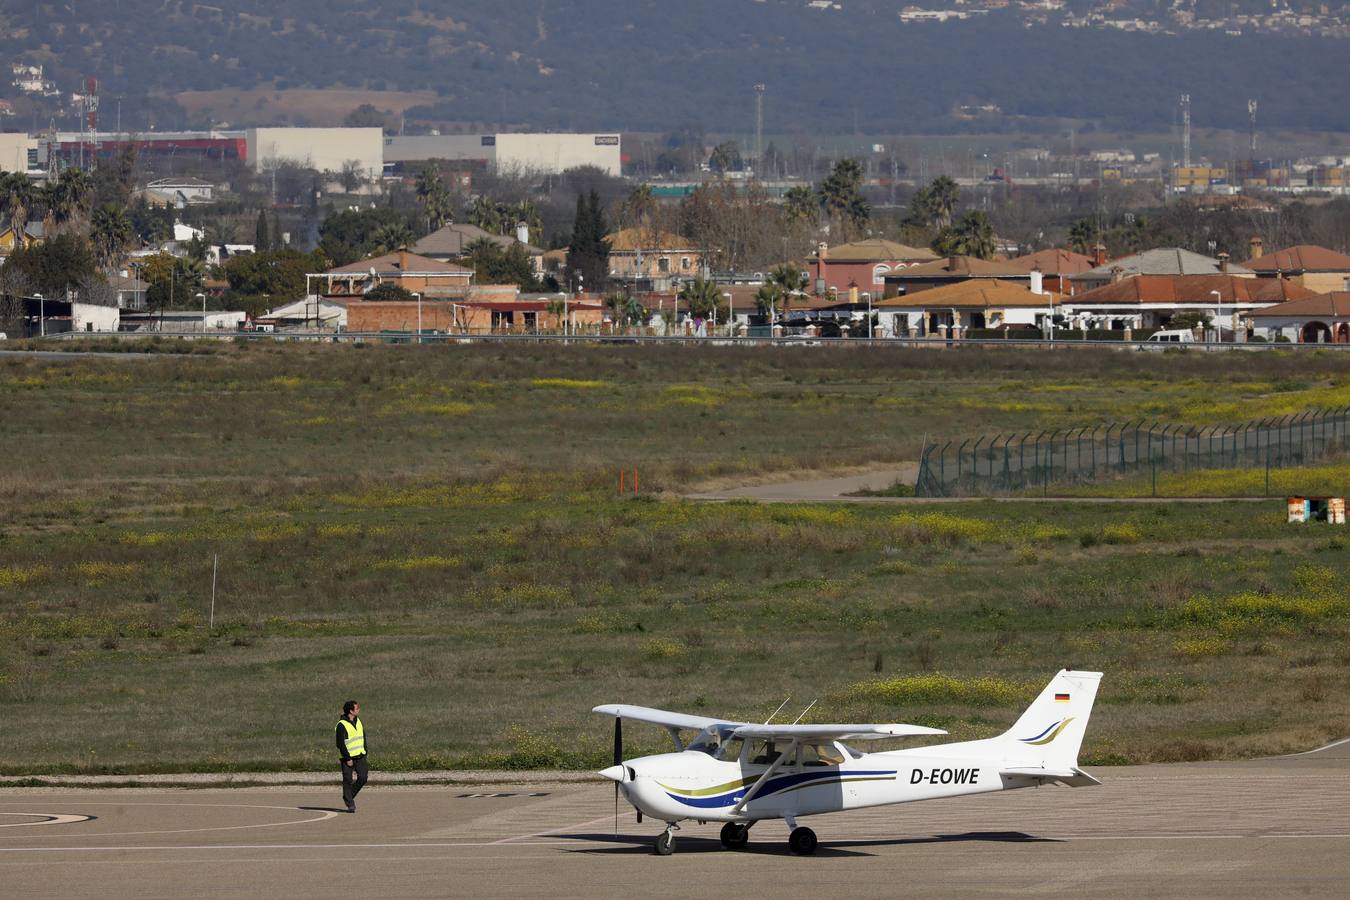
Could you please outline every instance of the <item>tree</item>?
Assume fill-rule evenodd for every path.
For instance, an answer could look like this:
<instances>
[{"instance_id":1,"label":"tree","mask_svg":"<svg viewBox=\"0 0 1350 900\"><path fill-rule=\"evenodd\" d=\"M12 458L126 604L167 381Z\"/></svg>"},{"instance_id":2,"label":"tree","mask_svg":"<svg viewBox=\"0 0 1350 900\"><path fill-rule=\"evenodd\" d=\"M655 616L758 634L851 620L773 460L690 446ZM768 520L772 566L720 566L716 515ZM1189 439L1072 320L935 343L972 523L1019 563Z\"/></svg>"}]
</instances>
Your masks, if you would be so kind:
<instances>
[{"instance_id":1,"label":"tree","mask_svg":"<svg viewBox=\"0 0 1350 900\"><path fill-rule=\"evenodd\" d=\"M709 159L709 166L712 171L721 174L733 171L738 171L744 166L738 144L734 141L728 141L717 145L712 152Z\"/></svg>"},{"instance_id":2,"label":"tree","mask_svg":"<svg viewBox=\"0 0 1350 900\"><path fill-rule=\"evenodd\" d=\"M366 181L365 173L359 160L348 160L343 162L341 169L338 175L338 181L349 194L355 191Z\"/></svg>"},{"instance_id":3,"label":"tree","mask_svg":"<svg viewBox=\"0 0 1350 900\"><path fill-rule=\"evenodd\" d=\"M820 203L813 191L807 186L802 185L790 188L784 193L783 200L784 212L789 221L795 222L810 223L814 222Z\"/></svg>"},{"instance_id":4,"label":"tree","mask_svg":"<svg viewBox=\"0 0 1350 900\"><path fill-rule=\"evenodd\" d=\"M100 280L93 253L84 239L68 234L61 234L37 244L29 245L17 249L7 258L1 271L22 277L29 290L53 298L65 297L67 291L90 280Z\"/></svg>"},{"instance_id":5,"label":"tree","mask_svg":"<svg viewBox=\"0 0 1350 900\"><path fill-rule=\"evenodd\" d=\"M395 221L383 224L376 229L373 238L375 245L371 251L377 255L392 252L413 243L416 240L412 230L405 221Z\"/></svg>"},{"instance_id":6,"label":"tree","mask_svg":"<svg viewBox=\"0 0 1350 900\"><path fill-rule=\"evenodd\" d=\"M964 214L954 225L942 229L931 244L933 251L943 256L960 255L969 256L985 260L993 259L995 249L994 230L985 213L978 210L972 210Z\"/></svg>"},{"instance_id":7,"label":"tree","mask_svg":"<svg viewBox=\"0 0 1350 900\"><path fill-rule=\"evenodd\" d=\"M147 305L153 309L196 308L195 294L201 291L205 276L204 266L196 260L179 258L166 253L161 253L147 259L144 263L141 276L146 286Z\"/></svg>"},{"instance_id":8,"label":"tree","mask_svg":"<svg viewBox=\"0 0 1350 900\"><path fill-rule=\"evenodd\" d=\"M42 191L42 200L46 210L44 220L50 232L68 223L82 221L87 211L93 192L93 183L89 176L80 169L69 167L61 171L57 179L49 181Z\"/></svg>"},{"instance_id":9,"label":"tree","mask_svg":"<svg viewBox=\"0 0 1350 900\"><path fill-rule=\"evenodd\" d=\"M365 301L416 301L416 296L411 292L396 284L390 283L381 283L364 294Z\"/></svg>"},{"instance_id":10,"label":"tree","mask_svg":"<svg viewBox=\"0 0 1350 900\"><path fill-rule=\"evenodd\" d=\"M836 223L846 237L851 231L859 231L865 227L870 218L870 207L861 195L861 186L864 172L861 163L853 159L844 159L837 162L830 174L821 184L817 191L820 205L832 223Z\"/></svg>"},{"instance_id":11,"label":"tree","mask_svg":"<svg viewBox=\"0 0 1350 900\"><path fill-rule=\"evenodd\" d=\"M4 209L14 230L14 245L16 249L24 247L27 241L26 229L29 223L32 209L38 193L31 179L23 171L12 173L0 173L0 203Z\"/></svg>"},{"instance_id":12,"label":"tree","mask_svg":"<svg viewBox=\"0 0 1350 900\"><path fill-rule=\"evenodd\" d=\"M264 252L273 249L266 210L260 210L258 216L255 227L255 252Z\"/></svg>"},{"instance_id":13,"label":"tree","mask_svg":"<svg viewBox=\"0 0 1350 900\"><path fill-rule=\"evenodd\" d=\"M1069 229L1068 240L1071 249L1085 255L1090 255L1098 242L1100 237L1097 226L1092 220L1084 218L1075 221Z\"/></svg>"},{"instance_id":14,"label":"tree","mask_svg":"<svg viewBox=\"0 0 1350 900\"><path fill-rule=\"evenodd\" d=\"M223 274L232 291L244 297L264 298L268 306L299 299L305 295L305 274L327 271L331 264L321 250L308 254L287 248L232 257L222 267Z\"/></svg>"},{"instance_id":15,"label":"tree","mask_svg":"<svg viewBox=\"0 0 1350 900\"><path fill-rule=\"evenodd\" d=\"M904 220L905 225L917 231L927 233L933 230L939 231L950 227L955 208L959 199L959 187L953 179L944 175L934 179L929 185L918 189L911 199L909 215Z\"/></svg>"},{"instance_id":16,"label":"tree","mask_svg":"<svg viewBox=\"0 0 1350 900\"><path fill-rule=\"evenodd\" d=\"M386 129L393 115L390 111L380 110L371 104L366 103L360 105L347 114L344 118L343 123L345 127L377 127Z\"/></svg>"},{"instance_id":17,"label":"tree","mask_svg":"<svg viewBox=\"0 0 1350 900\"><path fill-rule=\"evenodd\" d=\"M726 321L728 308L723 304L722 292L716 283L701 276L697 276L683 286L679 293L679 298L685 301L690 315L695 318L702 319L716 318L720 323Z\"/></svg>"},{"instance_id":18,"label":"tree","mask_svg":"<svg viewBox=\"0 0 1350 900\"><path fill-rule=\"evenodd\" d=\"M441 177L439 168L429 162L419 172L416 179L415 190L418 201L422 207L429 231L436 231L451 220L451 202L450 195Z\"/></svg>"},{"instance_id":19,"label":"tree","mask_svg":"<svg viewBox=\"0 0 1350 900\"><path fill-rule=\"evenodd\" d=\"M602 291L608 280L610 246L606 238L607 229L598 194L593 190L587 195L578 194L571 241L567 259L568 268L584 280L575 287L597 291Z\"/></svg>"},{"instance_id":20,"label":"tree","mask_svg":"<svg viewBox=\"0 0 1350 900\"><path fill-rule=\"evenodd\" d=\"M481 284L515 284L525 291L536 291L541 287L535 275L531 261L523 246L515 242L505 248L497 241L483 236L466 246L466 262L474 269L476 281Z\"/></svg>"},{"instance_id":21,"label":"tree","mask_svg":"<svg viewBox=\"0 0 1350 900\"><path fill-rule=\"evenodd\" d=\"M90 237L96 259L100 268L107 269L120 260L125 248L131 243L133 232L131 221L125 209L113 204L104 204L94 211L91 221Z\"/></svg>"}]
</instances>

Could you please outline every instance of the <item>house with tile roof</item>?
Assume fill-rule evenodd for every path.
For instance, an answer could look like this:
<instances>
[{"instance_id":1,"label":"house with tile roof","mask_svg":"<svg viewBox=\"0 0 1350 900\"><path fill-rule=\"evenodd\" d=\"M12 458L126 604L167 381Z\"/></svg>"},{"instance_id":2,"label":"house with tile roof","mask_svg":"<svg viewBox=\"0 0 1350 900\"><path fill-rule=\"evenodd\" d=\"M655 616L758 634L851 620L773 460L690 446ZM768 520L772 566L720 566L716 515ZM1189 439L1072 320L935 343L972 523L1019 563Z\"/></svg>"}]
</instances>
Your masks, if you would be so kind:
<instances>
[{"instance_id":1,"label":"house with tile roof","mask_svg":"<svg viewBox=\"0 0 1350 900\"><path fill-rule=\"evenodd\" d=\"M414 254L404 248L394 252L362 260L321 273L306 275L312 293L322 292L324 296L342 296L363 295L382 284L392 284L412 293L447 296L463 295L467 292L474 273L472 269Z\"/></svg>"},{"instance_id":2,"label":"house with tile roof","mask_svg":"<svg viewBox=\"0 0 1350 900\"><path fill-rule=\"evenodd\" d=\"M478 240L487 240L497 244L503 251L518 245L524 249L536 274L542 274L545 251L528 243L528 228L524 227L524 235L508 236L496 235L472 224L450 223L425 236L412 245L411 251L416 254L444 262L464 257L469 253L468 248Z\"/></svg>"},{"instance_id":3,"label":"house with tile roof","mask_svg":"<svg viewBox=\"0 0 1350 900\"><path fill-rule=\"evenodd\" d=\"M1168 276L1191 275L1232 275L1240 277L1255 278L1253 270L1229 263L1227 253L1214 258L1177 247L1152 249L1113 260L1076 275L1070 276L1076 292L1090 290L1137 275L1159 275Z\"/></svg>"},{"instance_id":4,"label":"house with tile roof","mask_svg":"<svg viewBox=\"0 0 1350 900\"><path fill-rule=\"evenodd\" d=\"M808 260L808 270L812 287L817 295L823 295L830 292L843 293L852 287L877 296L883 292L887 275L937 259L937 254L926 248L918 248L879 238L870 238L833 247L824 242L818 243L816 255Z\"/></svg>"},{"instance_id":5,"label":"house with tile roof","mask_svg":"<svg viewBox=\"0 0 1350 900\"><path fill-rule=\"evenodd\" d=\"M1250 315L1257 334L1272 340L1281 337L1297 343L1323 343L1350 344L1350 291L1336 291L1292 300L1256 311Z\"/></svg>"},{"instance_id":6,"label":"house with tile roof","mask_svg":"<svg viewBox=\"0 0 1350 900\"><path fill-rule=\"evenodd\" d=\"M1039 270L1042 274L1042 284L1045 289L1064 294L1072 293L1074 286L1069 277L1091 270L1097 265L1093 258L1062 248L1050 248L1007 260L1008 265L1024 270L1028 275L1034 270Z\"/></svg>"},{"instance_id":7,"label":"house with tile roof","mask_svg":"<svg viewBox=\"0 0 1350 900\"><path fill-rule=\"evenodd\" d=\"M609 263L609 276L615 280L644 282L651 285L653 290L667 289L674 278L693 278L702 271L702 254L691 239L674 233L647 227L632 227L605 236L610 246Z\"/></svg>"},{"instance_id":8,"label":"house with tile roof","mask_svg":"<svg viewBox=\"0 0 1350 900\"><path fill-rule=\"evenodd\" d=\"M1244 265L1262 278L1282 277L1296 282L1318 293L1325 293L1337 291L1350 291L1350 256L1317 245L1298 245L1269 253L1261 253L1262 243L1261 238L1253 238L1251 244L1253 255Z\"/></svg>"},{"instance_id":9,"label":"house with tile roof","mask_svg":"<svg viewBox=\"0 0 1350 900\"><path fill-rule=\"evenodd\" d=\"M1127 323L1133 328L1154 329L1164 327L1173 316L1186 313L1199 315L1213 322L1219 322L1225 330L1231 329L1233 317L1246 317L1256 311L1293 299L1302 299L1314 296L1313 292L1287 279L1260 279L1229 274L1225 275L1137 275L1065 298L1066 311L1072 315L1083 316L1094 322ZM1108 327L1125 327L1124 324L1113 324Z\"/></svg>"},{"instance_id":10,"label":"house with tile roof","mask_svg":"<svg viewBox=\"0 0 1350 900\"><path fill-rule=\"evenodd\" d=\"M1031 278L1029 271L1012 265L1007 261L990 261L968 256L953 256L916 265L884 275L885 297L909 294L942 286L972 280L993 279L1030 284Z\"/></svg>"},{"instance_id":11,"label":"house with tile roof","mask_svg":"<svg viewBox=\"0 0 1350 900\"><path fill-rule=\"evenodd\" d=\"M946 335L953 326L960 329L996 329L1022 326L1041 327L1046 319L1054 316L1063 299L1050 292L1034 293L1026 284L998 279L980 278L951 283L912 293L883 299L874 304L884 336L896 337Z\"/></svg>"}]
</instances>

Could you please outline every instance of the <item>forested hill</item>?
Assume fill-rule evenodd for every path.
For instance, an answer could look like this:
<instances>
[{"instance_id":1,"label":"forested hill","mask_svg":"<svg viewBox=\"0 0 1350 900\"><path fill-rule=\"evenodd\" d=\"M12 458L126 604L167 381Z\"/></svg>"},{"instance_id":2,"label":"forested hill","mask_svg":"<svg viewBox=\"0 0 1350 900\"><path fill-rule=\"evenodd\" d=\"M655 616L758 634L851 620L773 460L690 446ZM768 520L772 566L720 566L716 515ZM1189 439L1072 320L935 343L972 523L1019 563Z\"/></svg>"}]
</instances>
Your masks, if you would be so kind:
<instances>
[{"instance_id":1,"label":"forested hill","mask_svg":"<svg viewBox=\"0 0 1350 900\"><path fill-rule=\"evenodd\" d=\"M1166 128L1174 122L1177 94L1190 93L1197 126L1245 127L1247 97L1258 98L1263 127L1350 130L1350 106L1338 101L1350 87L1345 40L1265 34L1236 36L1201 31L1153 35L1029 24L1010 10L963 22L904 24L896 16L904 2L842 2L843 9L812 9L800 0L218 0L216 5L185 0L67 0L6 5L0 16L0 53L6 60L40 63L63 90L74 90L88 74L100 78L104 95L123 99L126 125L146 128L151 111L159 128L190 124L163 99L185 90L327 87L433 91L438 102L412 110L410 118L550 129L666 130L686 122L717 130L748 131L753 120L753 83L766 83L766 130L887 133L973 129L1033 130L1055 128L1054 117L1101 120L1109 128ZM973 121L955 113L962 105L998 107ZM17 89L6 85L0 95L14 97Z\"/></svg>"}]
</instances>

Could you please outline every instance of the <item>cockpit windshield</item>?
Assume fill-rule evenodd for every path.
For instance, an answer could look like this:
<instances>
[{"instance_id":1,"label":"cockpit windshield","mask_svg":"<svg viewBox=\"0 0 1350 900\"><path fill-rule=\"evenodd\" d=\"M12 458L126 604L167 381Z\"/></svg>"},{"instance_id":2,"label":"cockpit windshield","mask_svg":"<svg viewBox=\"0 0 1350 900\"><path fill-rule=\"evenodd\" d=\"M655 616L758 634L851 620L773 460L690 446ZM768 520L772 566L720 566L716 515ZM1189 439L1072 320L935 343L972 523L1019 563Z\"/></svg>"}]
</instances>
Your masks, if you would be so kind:
<instances>
[{"instance_id":1,"label":"cockpit windshield","mask_svg":"<svg viewBox=\"0 0 1350 900\"><path fill-rule=\"evenodd\" d=\"M727 739L735 728L731 726L712 726L699 733L700 734L684 749L702 752L715 757L720 757ZM739 754L739 743L737 751Z\"/></svg>"}]
</instances>

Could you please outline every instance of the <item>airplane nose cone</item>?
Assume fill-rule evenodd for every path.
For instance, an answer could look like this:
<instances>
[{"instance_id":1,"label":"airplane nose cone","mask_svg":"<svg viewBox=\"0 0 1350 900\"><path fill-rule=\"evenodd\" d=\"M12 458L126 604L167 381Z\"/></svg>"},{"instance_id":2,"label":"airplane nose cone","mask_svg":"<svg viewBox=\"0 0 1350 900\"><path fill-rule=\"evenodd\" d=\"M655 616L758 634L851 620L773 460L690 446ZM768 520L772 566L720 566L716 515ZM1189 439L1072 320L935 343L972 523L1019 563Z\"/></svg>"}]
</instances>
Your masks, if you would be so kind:
<instances>
[{"instance_id":1,"label":"airplane nose cone","mask_svg":"<svg viewBox=\"0 0 1350 900\"><path fill-rule=\"evenodd\" d=\"M602 770L598 773L600 776L618 783L622 783L627 780L627 770L625 766L621 765L615 765Z\"/></svg>"}]
</instances>

